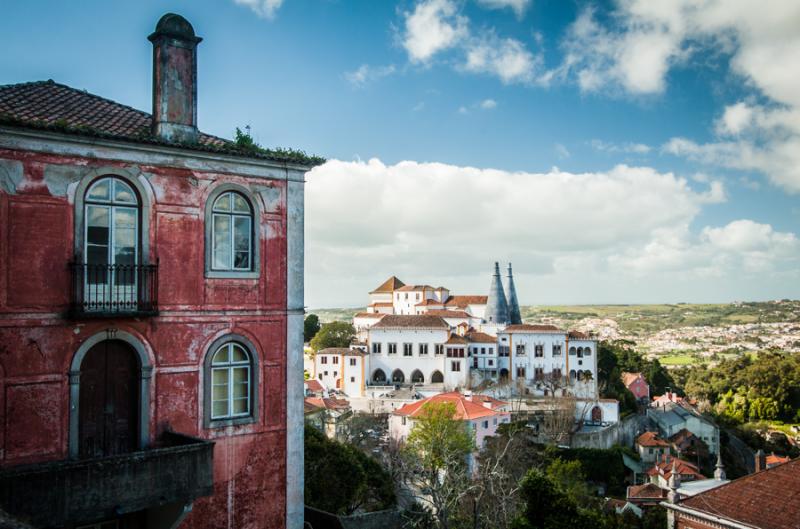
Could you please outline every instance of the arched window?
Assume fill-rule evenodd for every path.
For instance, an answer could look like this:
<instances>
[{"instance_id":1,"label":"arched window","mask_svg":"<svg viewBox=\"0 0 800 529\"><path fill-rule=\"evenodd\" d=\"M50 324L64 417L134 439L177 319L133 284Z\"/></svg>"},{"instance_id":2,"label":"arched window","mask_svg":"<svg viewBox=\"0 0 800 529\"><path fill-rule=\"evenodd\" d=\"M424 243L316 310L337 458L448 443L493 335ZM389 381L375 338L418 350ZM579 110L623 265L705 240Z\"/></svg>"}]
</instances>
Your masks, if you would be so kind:
<instances>
[{"instance_id":1,"label":"arched window","mask_svg":"<svg viewBox=\"0 0 800 529\"><path fill-rule=\"evenodd\" d=\"M215 352L211 363L212 393L211 402L212 406L211 419L214 420L248 416L251 408L251 366L250 357L245 348L237 343L231 342L223 345Z\"/></svg>"},{"instance_id":2,"label":"arched window","mask_svg":"<svg viewBox=\"0 0 800 529\"><path fill-rule=\"evenodd\" d=\"M221 194L215 199L212 208L212 260L211 269L219 271L251 271L253 260L253 210L248 200L238 192L229 191Z\"/></svg>"},{"instance_id":3,"label":"arched window","mask_svg":"<svg viewBox=\"0 0 800 529\"><path fill-rule=\"evenodd\" d=\"M436 370L431 375L431 383L443 383L443 375L440 371Z\"/></svg>"},{"instance_id":4,"label":"arched window","mask_svg":"<svg viewBox=\"0 0 800 529\"><path fill-rule=\"evenodd\" d=\"M403 372L399 369L397 369L393 371L392 376L392 382L395 383L402 383L405 381L405 377Z\"/></svg>"},{"instance_id":5,"label":"arched window","mask_svg":"<svg viewBox=\"0 0 800 529\"><path fill-rule=\"evenodd\" d=\"M570 382L574 382L576 380L577 374L575 370L570 370L569 376L570 380Z\"/></svg>"},{"instance_id":6,"label":"arched window","mask_svg":"<svg viewBox=\"0 0 800 529\"><path fill-rule=\"evenodd\" d=\"M577 356L578 358L582 358L583 356L583 347L578 347L577 352Z\"/></svg>"},{"instance_id":7,"label":"arched window","mask_svg":"<svg viewBox=\"0 0 800 529\"><path fill-rule=\"evenodd\" d=\"M84 280L84 301L95 304L100 308L108 309L107 305L133 303L136 299L137 272L135 266L139 262L140 254L139 239L140 201L132 187L121 178L107 176L95 180L86 191L84 198L84 244L83 253L85 261Z\"/></svg>"},{"instance_id":8,"label":"arched window","mask_svg":"<svg viewBox=\"0 0 800 529\"><path fill-rule=\"evenodd\" d=\"M570 347L569 350L569 355L575 355L576 353L576 348L574 347Z\"/></svg>"},{"instance_id":9,"label":"arched window","mask_svg":"<svg viewBox=\"0 0 800 529\"><path fill-rule=\"evenodd\" d=\"M418 384L424 383L424 377L421 371L417 369L412 372L411 378L411 382L414 383L420 383Z\"/></svg>"},{"instance_id":10,"label":"arched window","mask_svg":"<svg viewBox=\"0 0 800 529\"><path fill-rule=\"evenodd\" d=\"M257 393L258 385L258 367L257 358L252 345L246 338L236 335L229 335L216 340L209 349L205 364L206 373L205 380L205 389L206 427L213 427L255 421L258 405Z\"/></svg>"},{"instance_id":11,"label":"arched window","mask_svg":"<svg viewBox=\"0 0 800 529\"><path fill-rule=\"evenodd\" d=\"M584 356L590 356L591 354L591 348L587 346L586 348L585 346L583 352Z\"/></svg>"},{"instance_id":12,"label":"arched window","mask_svg":"<svg viewBox=\"0 0 800 529\"><path fill-rule=\"evenodd\" d=\"M602 409L598 406L594 406L591 411L591 418L592 422L597 423L598 423L602 422L603 416Z\"/></svg>"},{"instance_id":13,"label":"arched window","mask_svg":"<svg viewBox=\"0 0 800 529\"><path fill-rule=\"evenodd\" d=\"M377 369L373 374L372 379L374 383L385 383L386 381L386 377L385 372L381 369Z\"/></svg>"}]
</instances>

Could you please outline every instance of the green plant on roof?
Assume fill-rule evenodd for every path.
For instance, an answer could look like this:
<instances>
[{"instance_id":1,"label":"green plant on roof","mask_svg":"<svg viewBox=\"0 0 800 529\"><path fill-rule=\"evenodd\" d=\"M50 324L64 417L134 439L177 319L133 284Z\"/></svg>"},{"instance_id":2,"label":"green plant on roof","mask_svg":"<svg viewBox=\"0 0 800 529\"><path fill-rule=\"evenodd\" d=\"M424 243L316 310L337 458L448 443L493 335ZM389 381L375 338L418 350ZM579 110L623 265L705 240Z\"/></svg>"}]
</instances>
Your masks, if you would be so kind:
<instances>
[{"instance_id":1,"label":"green plant on roof","mask_svg":"<svg viewBox=\"0 0 800 529\"><path fill-rule=\"evenodd\" d=\"M326 159L322 157L307 154L301 150L282 148L266 149L256 142L252 136L250 126L246 125L243 130L237 126L235 130L234 141L230 143L240 151L256 154L262 154L270 157L276 159L313 166L325 163Z\"/></svg>"}]
</instances>

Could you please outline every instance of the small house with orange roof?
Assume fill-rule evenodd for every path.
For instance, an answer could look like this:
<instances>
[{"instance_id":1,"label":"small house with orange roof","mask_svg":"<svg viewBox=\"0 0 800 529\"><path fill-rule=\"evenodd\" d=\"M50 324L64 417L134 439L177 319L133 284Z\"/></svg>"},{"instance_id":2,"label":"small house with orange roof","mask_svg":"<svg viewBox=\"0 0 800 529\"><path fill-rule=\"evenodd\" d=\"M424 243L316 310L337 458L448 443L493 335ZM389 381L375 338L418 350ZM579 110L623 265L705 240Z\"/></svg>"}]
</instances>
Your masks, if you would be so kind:
<instances>
[{"instance_id":1,"label":"small house with orange roof","mask_svg":"<svg viewBox=\"0 0 800 529\"><path fill-rule=\"evenodd\" d=\"M403 442L411 432L418 418L424 414L425 407L433 403L450 403L455 407L453 419L466 422L469 429L474 435L476 448L482 448L486 438L495 435L497 427L501 424L510 422L510 411L507 403L484 395L466 395L456 392L449 392L440 394L408 404L394 411L389 418L389 434L392 439L398 442Z\"/></svg>"},{"instance_id":2,"label":"small house with orange roof","mask_svg":"<svg viewBox=\"0 0 800 529\"><path fill-rule=\"evenodd\" d=\"M622 381L626 388L633 394L637 401L646 404L648 404L650 400L650 390L649 385L641 372L623 372L621 375Z\"/></svg>"},{"instance_id":3,"label":"small house with orange roof","mask_svg":"<svg viewBox=\"0 0 800 529\"><path fill-rule=\"evenodd\" d=\"M678 473L680 482L684 482L708 479L700 471L698 467L694 464L679 458L666 455L659 460L647 471L650 481L658 485L663 488L669 488L669 480L673 473Z\"/></svg>"},{"instance_id":4,"label":"small house with orange roof","mask_svg":"<svg viewBox=\"0 0 800 529\"><path fill-rule=\"evenodd\" d=\"M636 438L635 443L635 447L642 461L646 463L652 463L663 458L665 454L669 453L670 447L670 443L660 438L656 432L648 431Z\"/></svg>"}]
</instances>

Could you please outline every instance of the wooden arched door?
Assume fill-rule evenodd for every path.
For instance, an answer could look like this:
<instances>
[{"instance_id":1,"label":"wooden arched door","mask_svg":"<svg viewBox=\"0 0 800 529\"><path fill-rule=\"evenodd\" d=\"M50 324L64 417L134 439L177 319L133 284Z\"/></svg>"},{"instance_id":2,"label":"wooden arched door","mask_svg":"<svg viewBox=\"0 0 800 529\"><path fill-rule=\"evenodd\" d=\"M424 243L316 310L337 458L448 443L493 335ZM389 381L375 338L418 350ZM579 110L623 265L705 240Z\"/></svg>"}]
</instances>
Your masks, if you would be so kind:
<instances>
[{"instance_id":1,"label":"wooden arched door","mask_svg":"<svg viewBox=\"0 0 800 529\"><path fill-rule=\"evenodd\" d=\"M82 362L80 370L79 422L79 453L81 458L91 458L126 453L137 449L138 431L138 413L140 368L136 354L125 342L114 340L106 340L95 345L87 353Z\"/></svg>"}]
</instances>

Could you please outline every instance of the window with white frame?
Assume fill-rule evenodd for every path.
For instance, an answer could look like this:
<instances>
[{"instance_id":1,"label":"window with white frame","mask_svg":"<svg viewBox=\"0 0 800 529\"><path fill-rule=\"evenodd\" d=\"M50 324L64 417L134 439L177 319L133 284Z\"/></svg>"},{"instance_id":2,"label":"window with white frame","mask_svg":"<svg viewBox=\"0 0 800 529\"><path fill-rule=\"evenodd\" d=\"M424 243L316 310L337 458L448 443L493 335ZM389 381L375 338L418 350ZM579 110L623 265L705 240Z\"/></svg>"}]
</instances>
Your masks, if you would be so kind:
<instances>
[{"instance_id":1,"label":"window with white frame","mask_svg":"<svg viewBox=\"0 0 800 529\"><path fill-rule=\"evenodd\" d=\"M221 194L215 199L212 209L212 264L211 269L217 271L249 271L253 269L252 262L253 238L253 211L249 202L239 193L230 191Z\"/></svg>"},{"instance_id":2,"label":"window with white frame","mask_svg":"<svg viewBox=\"0 0 800 529\"><path fill-rule=\"evenodd\" d=\"M461 370L461 362L457 361L452 361L451 364L451 371L456 372L460 372Z\"/></svg>"},{"instance_id":3,"label":"window with white frame","mask_svg":"<svg viewBox=\"0 0 800 529\"><path fill-rule=\"evenodd\" d=\"M357 364L357 359L355 358L350 358L349 361L349 365L352 366L356 366Z\"/></svg>"},{"instance_id":4,"label":"window with white frame","mask_svg":"<svg viewBox=\"0 0 800 529\"><path fill-rule=\"evenodd\" d=\"M442 344L435 344L435 355L440 355L444 354L444 345Z\"/></svg>"},{"instance_id":5,"label":"window with white frame","mask_svg":"<svg viewBox=\"0 0 800 529\"><path fill-rule=\"evenodd\" d=\"M544 346L540 344L541 345L535 345L534 350L534 356L537 357L543 357L544 355Z\"/></svg>"},{"instance_id":6,"label":"window with white frame","mask_svg":"<svg viewBox=\"0 0 800 529\"><path fill-rule=\"evenodd\" d=\"M427 355L428 353L428 344L426 343L420 343L418 347L419 353L419 355Z\"/></svg>"},{"instance_id":7,"label":"window with white frame","mask_svg":"<svg viewBox=\"0 0 800 529\"><path fill-rule=\"evenodd\" d=\"M517 344L516 347L515 352L516 356L524 356L526 353L525 345L523 344Z\"/></svg>"},{"instance_id":8,"label":"window with white frame","mask_svg":"<svg viewBox=\"0 0 800 529\"><path fill-rule=\"evenodd\" d=\"M375 354L380 354L381 352L381 346L382 344L377 342L373 342L372 345L372 353Z\"/></svg>"},{"instance_id":9,"label":"window with white frame","mask_svg":"<svg viewBox=\"0 0 800 529\"><path fill-rule=\"evenodd\" d=\"M409 343L404 343L403 346L403 352L404 356L408 357L413 355L413 344Z\"/></svg>"},{"instance_id":10,"label":"window with white frame","mask_svg":"<svg viewBox=\"0 0 800 529\"><path fill-rule=\"evenodd\" d=\"M397 344L395 343L389 343L388 346L388 354L391 355L395 355L397 352Z\"/></svg>"},{"instance_id":11,"label":"window with white frame","mask_svg":"<svg viewBox=\"0 0 800 529\"><path fill-rule=\"evenodd\" d=\"M250 354L242 345L235 342L230 342L219 347L213 356L211 363L211 420L225 419L250 416L251 412L252 385L251 374L252 362Z\"/></svg>"},{"instance_id":12,"label":"window with white frame","mask_svg":"<svg viewBox=\"0 0 800 529\"><path fill-rule=\"evenodd\" d=\"M555 356L560 356L562 353L562 346L560 345L553 345L552 348L552 355Z\"/></svg>"}]
</instances>

